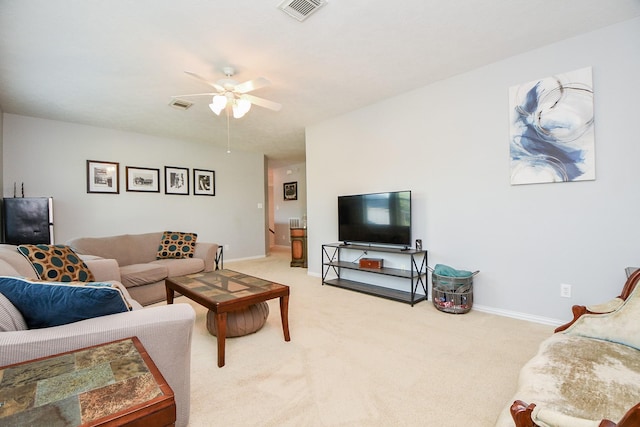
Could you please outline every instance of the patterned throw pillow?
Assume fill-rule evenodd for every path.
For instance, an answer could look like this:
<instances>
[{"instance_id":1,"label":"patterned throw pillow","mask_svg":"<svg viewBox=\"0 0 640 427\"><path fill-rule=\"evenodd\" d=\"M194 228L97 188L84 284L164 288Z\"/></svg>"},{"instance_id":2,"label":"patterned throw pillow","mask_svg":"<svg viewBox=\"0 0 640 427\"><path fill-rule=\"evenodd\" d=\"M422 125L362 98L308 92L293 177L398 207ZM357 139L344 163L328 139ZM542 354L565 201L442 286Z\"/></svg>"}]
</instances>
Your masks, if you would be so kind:
<instances>
[{"instance_id":1,"label":"patterned throw pillow","mask_svg":"<svg viewBox=\"0 0 640 427\"><path fill-rule=\"evenodd\" d=\"M38 282L21 278L4 276L0 278L0 291L15 307L22 315L29 329L57 326L91 318L117 313L130 311L131 307L116 283L102 282L81 283L57 282Z\"/></svg>"},{"instance_id":2,"label":"patterned throw pillow","mask_svg":"<svg viewBox=\"0 0 640 427\"><path fill-rule=\"evenodd\" d=\"M69 282L74 281L89 282L94 281L94 276L86 265L79 257L69 246L61 245L52 245L39 244L35 245L22 245L18 246L18 251L26 257L32 265L39 279L49 281Z\"/></svg>"},{"instance_id":3,"label":"patterned throw pillow","mask_svg":"<svg viewBox=\"0 0 640 427\"><path fill-rule=\"evenodd\" d=\"M159 259L169 259L192 258L195 250L197 235L196 233L189 233L165 231L163 234L158 250L156 258Z\"/></svg>"}]
</instances>

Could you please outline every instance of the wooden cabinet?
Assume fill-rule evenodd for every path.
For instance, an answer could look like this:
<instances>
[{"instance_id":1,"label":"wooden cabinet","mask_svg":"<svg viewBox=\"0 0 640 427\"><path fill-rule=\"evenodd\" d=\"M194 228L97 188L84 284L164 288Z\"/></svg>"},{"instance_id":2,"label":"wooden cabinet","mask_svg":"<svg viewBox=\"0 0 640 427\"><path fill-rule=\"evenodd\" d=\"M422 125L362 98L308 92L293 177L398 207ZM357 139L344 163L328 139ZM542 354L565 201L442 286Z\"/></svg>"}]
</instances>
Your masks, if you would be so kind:
<instances>
[{"instance_id":1,"label":"wooden cabinet","mask_svg":"<svg viewBox=\"0 0 640 427\"><path fill-rule=\"evenodd\" d=\"M291 252L292 256L290 266L293 267L300 267L307 268L308 264L307 257L307 232L306 228L290 228Z\"/></svg>"}]
</instances>

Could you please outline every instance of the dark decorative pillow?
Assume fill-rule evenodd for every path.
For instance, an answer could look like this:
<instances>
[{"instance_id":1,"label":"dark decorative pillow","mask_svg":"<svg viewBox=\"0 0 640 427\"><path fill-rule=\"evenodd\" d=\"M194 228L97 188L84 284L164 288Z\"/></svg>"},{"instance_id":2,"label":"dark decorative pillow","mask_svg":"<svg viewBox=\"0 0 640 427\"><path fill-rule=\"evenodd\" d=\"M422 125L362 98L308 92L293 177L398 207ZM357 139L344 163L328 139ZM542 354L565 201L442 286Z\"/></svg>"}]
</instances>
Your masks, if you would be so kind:
<instances>
[{"instance_id":1,"label":"dark decorative pillow","mask_svg":"<svg viewBox=\"0 0 640 427\"><path fill-rule=\"evenodd\" d=\"M89 282L94 280L94 276L86 265L74 251L69 246L61 245L53 245L38 244L34 245L22 245L18 246L18 251L24 255L31 263L39 279L49 281L69 282L74 281Z\"/></svg>"},{"instance_id":2,"label":"dark decorative pillow","mask_svg":"<svg viewBox=\"0 0 640 427\"><path fill-rule=\"evenodd\" d=\"M192 258L195 250L197 235L196 233L189 233L165 231L163 234L156 258L159 259L169 259Z\"/></svg>"},{"instance_id":3,"label":"dark decorative pillow","mask_svg":"<svg viewBox=\"0 0 640 427\"><path fill-rule=\"evenodd\" d=\"M83 282L37 282L15 277L0 277L0 291L20 312L29 328L43 328L61 325L101 316L123 312L130 311L131 307L116 284L96 282L89 283Z\"/></svg>"}]
</instances>

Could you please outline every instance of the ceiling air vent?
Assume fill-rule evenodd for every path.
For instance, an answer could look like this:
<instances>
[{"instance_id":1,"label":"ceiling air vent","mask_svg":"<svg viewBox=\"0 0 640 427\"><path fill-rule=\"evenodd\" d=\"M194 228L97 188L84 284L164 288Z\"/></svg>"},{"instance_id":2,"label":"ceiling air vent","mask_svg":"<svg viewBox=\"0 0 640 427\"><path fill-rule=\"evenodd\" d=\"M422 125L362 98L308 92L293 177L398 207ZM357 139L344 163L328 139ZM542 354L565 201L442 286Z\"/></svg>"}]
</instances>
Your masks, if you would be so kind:
<instances>
[{"instance_id":1,"label":"ceiling air vent","mask_svg":"<svg viewBox=\"0 0 640 427\"><path fill-rule=\"evenodd\" d=\"M169 105L177 109L186 110L192 106L193 104L191 102L179 99L172 99Z\"/></svg>"},{"instance_id":2,"label":"ceiling air vent","mask_svg":"<svg viewBox=\"0 0 640 427\"><path fill-rule=\"evenodd\" d=\"M292 17L298 20L298 21L302 21L309 17L313 13L322 6L326 4L326 1L322 0L285 0L277 7Z\"/></svg>"}]
</instances>

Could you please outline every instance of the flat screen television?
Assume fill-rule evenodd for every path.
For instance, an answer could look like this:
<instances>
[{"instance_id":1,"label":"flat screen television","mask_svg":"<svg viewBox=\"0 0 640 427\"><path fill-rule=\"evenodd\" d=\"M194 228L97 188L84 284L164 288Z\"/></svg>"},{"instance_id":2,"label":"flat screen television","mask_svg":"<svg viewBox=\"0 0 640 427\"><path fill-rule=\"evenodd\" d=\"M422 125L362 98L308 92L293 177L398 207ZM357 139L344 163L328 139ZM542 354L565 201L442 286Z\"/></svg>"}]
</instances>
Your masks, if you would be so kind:
<instances>
[{"instance_id":1,"label":"flat screen television","mask_svg":"<svg viewBox=\"0 0 640 427\"><path fill-rule=\"evenodd\" d=\"M353 243L359 243L411 247L411 191L401 191L365 194L338 196L339 240L346 244Z\"/></svg>"}]
</instances>

